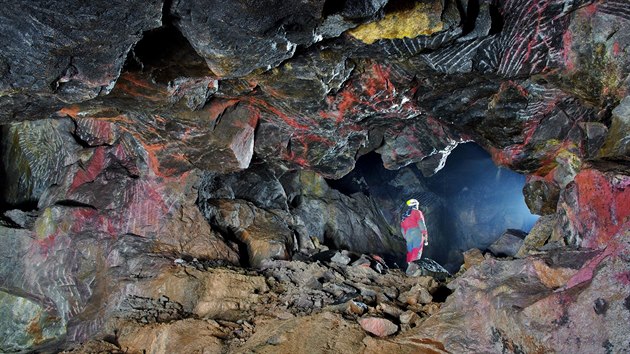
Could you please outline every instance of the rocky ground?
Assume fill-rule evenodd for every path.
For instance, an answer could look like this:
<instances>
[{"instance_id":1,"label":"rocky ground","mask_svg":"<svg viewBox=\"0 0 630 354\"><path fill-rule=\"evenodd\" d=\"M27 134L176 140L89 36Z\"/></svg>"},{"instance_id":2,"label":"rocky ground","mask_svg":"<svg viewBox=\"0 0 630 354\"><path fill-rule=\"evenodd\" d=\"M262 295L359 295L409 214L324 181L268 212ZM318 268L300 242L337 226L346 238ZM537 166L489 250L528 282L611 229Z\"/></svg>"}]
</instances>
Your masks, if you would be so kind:
<instances>
[{"instance_id":1,"label":"rocky ground","mask_svg":"<svg viewBox=\"0 0 630 354\"><path fill-rule=\"evenodd\" d=\"M218 265L214 262L177 259L165 265L157 278L138 281L115 315L107 321L103 334L66 353L151 353L174 352L199 353L328 353L332 352L357 353L401 352L405 353L492 352L531 353L563 352L568 348L583 352L626 352L630 346L626 330L618 324L630 321L630 297L623 277L628 271L628 261L608 257L601 251L569 249L548 244L548 248L524 259L501 258L473 249L465 253L465 262L458 274L453 275L425 260L416 273L408 275L397 269L388 269L380 258L341 251L321 251L303 261L266 261L258 270ZM580 333L575 328L595 328L596 332Z\"/></svg>"},{"instance_id":2,"label":"rocky ground","mask_svg":"<svg viewBox=\"0 0 630 354\"><path fill-rule=\"evenodd\" d=\"M419 270L415 276L407 276L398 269L388 269L380 258L339 252L324 252L315 254L309 261L268 261L258 270L220 266L204 261L176 259L156 278L137 285L136 295L129 295L115 317L106 324L106 334L100 339L90 341L68 352L75 353L112 352L116 353L171 352L201 353L248 352L286 353L293 352L356 352L378 350L378 338L391 338L421 326L424 321L439 310L450 291L444 281L438 281L431 276L422 276ZM438 352L445 352L444 347L436 343L427 343L425 348L431 348Z\"/></svg>"}]
</instances>

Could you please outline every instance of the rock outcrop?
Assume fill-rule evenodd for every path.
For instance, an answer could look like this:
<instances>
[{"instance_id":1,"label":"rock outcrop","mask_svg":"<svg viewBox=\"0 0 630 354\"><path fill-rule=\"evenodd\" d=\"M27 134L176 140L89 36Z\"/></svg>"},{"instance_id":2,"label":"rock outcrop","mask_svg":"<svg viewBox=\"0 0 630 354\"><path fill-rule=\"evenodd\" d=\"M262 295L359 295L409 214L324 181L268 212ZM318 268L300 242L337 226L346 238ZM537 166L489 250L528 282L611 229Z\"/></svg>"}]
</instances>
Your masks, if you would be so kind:
<instances>
[{"instance_id":1,"label":"rock outcrop","mask_svg":"<svg viewBox=\"0 0 630 354\"><path fill-rule=\"evenodd\" d=\"M304 352L554 352L628 352L630 189L629 147L630 17L627 0L389 1L385 0L293 1L44 1L16 0L0 8L0 282L0 351L117 351ZM439 171L456 145L473 140L491 154L495 164L527 175L524 195L530 210L543 216L511 260L473 252L452 257L469 259L447 291L432 278L406 277L396 269L405 250L396 226L400 207L375 189L346 195L330 187L326 179L339 179L354 169L358 157L376 152L385 168L400 171L391 181L405 197L418 193L437 200L403 168L414 164L426 176ZM475 222L474 232L486 241L491 223L464 208L456 212Z\"/></svg>"}]
</instances>

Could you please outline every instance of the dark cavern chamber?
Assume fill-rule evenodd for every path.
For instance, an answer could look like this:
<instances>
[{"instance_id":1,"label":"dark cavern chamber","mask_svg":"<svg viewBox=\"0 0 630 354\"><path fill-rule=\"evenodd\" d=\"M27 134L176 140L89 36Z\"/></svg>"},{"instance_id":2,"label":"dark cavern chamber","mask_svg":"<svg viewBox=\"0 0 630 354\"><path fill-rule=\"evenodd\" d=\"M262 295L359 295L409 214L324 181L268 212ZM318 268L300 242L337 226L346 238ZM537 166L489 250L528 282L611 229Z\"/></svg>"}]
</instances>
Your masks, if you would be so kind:
<instances>
[{"instance_id":1,"label":"dark cavern chamber","mask_svg":"<svg viewBox=\"0 0 630 354\"><path fill-rule=\"evenodd\" d=\"M249 1L185 0L37 1L17 0L0 7L0 352L88 353L630 353L630 12L628 0L327 0ZM429 240L415 271L405 271L407 246L399 224L413 198L426 219Z\"/></svg>"}]
</instances>

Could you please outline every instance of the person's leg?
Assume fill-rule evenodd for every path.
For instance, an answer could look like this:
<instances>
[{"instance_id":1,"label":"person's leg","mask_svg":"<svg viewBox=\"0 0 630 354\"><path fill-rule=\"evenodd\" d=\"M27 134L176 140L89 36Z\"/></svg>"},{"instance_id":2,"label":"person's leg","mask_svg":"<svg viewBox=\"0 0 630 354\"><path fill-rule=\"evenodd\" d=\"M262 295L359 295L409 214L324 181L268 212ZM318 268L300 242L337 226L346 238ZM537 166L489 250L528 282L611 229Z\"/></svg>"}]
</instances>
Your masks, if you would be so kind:
<instances>
[{"instance_id":1,"label":"person's leg","mask_svg":"<svg viewBox=\"0 0 630 354\"><path fill-rule=\"evenodd\" d=\"M405 235L405 237L407 244L407 265L406 274L411 275L418 269L418 265L413 261L415 261L421 258L423 246L422 241L422 236L419 229L409 229Z\"/></svg>"},{"instance_id":2,"label":"person's leg","mask_svg":"<svg viewBox=\"0 0 630 354\"><path fill-rule=\"evenodd\" d=\"M423 242L422 240L422 236L419 229L413 228L407 231L405 237L407 244L407 262L411 262L420 259L422 251Z\"/></svg>"}]
</instances>

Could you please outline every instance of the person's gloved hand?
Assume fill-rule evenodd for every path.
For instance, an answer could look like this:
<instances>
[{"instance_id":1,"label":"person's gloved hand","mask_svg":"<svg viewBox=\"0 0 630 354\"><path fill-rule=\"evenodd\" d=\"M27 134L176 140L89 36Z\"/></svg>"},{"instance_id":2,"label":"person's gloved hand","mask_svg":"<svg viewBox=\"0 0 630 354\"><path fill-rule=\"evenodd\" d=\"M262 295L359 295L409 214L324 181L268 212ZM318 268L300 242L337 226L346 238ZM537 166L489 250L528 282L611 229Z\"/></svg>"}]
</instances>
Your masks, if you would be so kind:
<instances>
[{"instance_id":1,"label":"person's gloved hand","mask_svg":"<svg viewBox=\"0 0 630 354\"><path fill-rule=\"evenodd\" d=\"M429 245L428 244L428 240L425 240L424 243L425 246Z\"/></svg>"}]
</instances>

